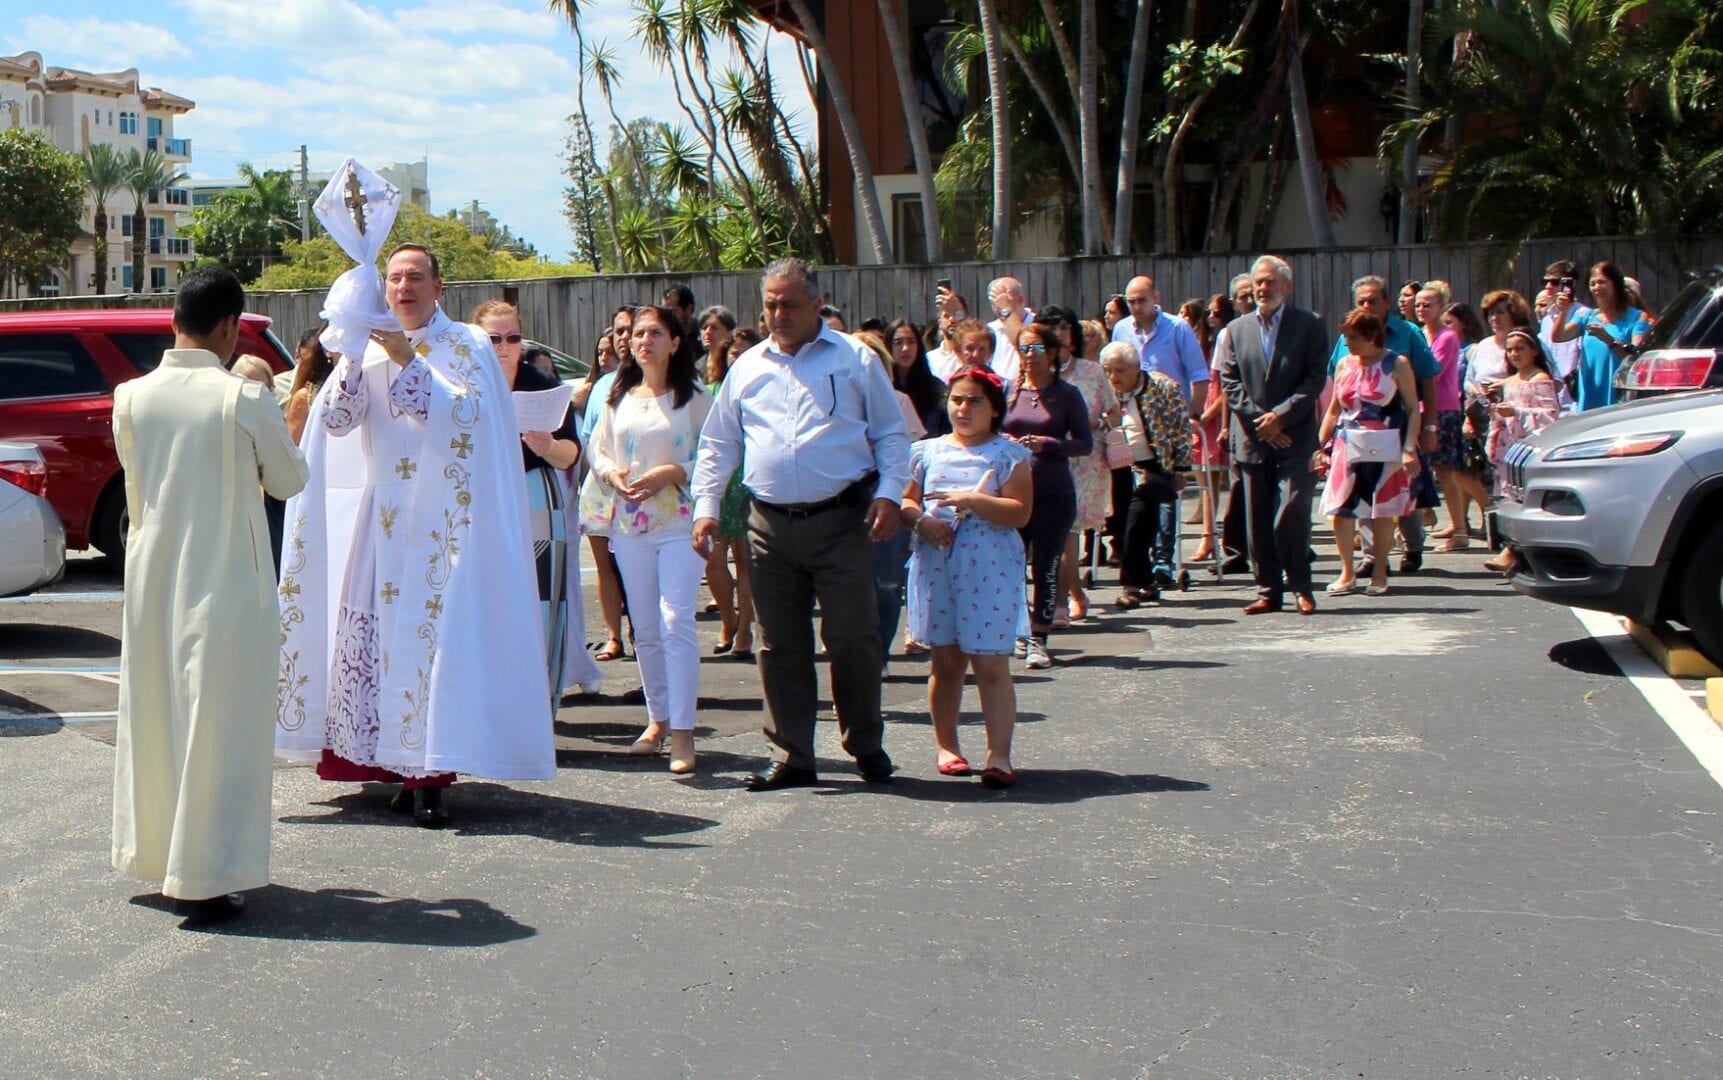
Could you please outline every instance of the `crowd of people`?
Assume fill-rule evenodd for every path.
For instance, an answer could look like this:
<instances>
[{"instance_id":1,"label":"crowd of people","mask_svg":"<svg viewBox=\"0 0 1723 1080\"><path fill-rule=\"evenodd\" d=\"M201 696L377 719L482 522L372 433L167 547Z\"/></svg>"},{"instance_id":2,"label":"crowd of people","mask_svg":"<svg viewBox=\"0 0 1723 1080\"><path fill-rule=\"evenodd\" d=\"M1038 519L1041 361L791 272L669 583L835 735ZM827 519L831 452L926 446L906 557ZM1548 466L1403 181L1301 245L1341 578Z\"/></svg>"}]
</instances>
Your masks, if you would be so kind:
<instances>
[{"instance_id":1,"label":"crowd of people","mask_svg":"<svg viewBox=\"0 0 1723 1080\"><path fill-rule=\"evenodd\" d=\"M926 654L936 772L1014 786L1012 658L1031 671L1054 667L1053 639L1095 604L1081 564L1118 566L1120 610L1151 602L1191 568L1251 573L1257 590L1244 615L1316 611L1311 499L1332 522L1341 570L1321 591L1386 595L1396 534L1401 574L1418 572L1428 540L1453 553L1478 539L1508 451L1564 413L1610 404L1616 370L1650 328L1638 287L1611 263L1550 265L1535 299L1497 289L1471 307L1442 282L1360 277L1336 326L1297 304L1292 266L1263 254L1221 292L1168 309L1151 275L1135 276L1089 320L1003 276L988 285L984 311L942 280L921 322L898 311L849 324L806 261L784 258L764 269L757 323L719 305L700 309L687 285L615 311L558 424L523 431L511 401L564 390L544 354L527 349L516 307L490 300L460 324L445 314L435 253L406 244L389 254L386 299L402 330L372 330L352 356L328 352L329 327L305 335L267 425L248 390L237 434L233 405L180 416L151 404L230 356L243 294L230 276L189 277L178 298L179 360L116 406L116 429L138 417L157 433L120 441L130 478L172 488L174 425L203 425L229 456L216 488L240 493L223 505L274 548L280 630L276 754L313 763L324 780L400 784L391 806L430 828L448 823L440 793L460 774L538 780L555 773L551 715L566 693L596 689L609 662L637 660L646 722L630 753L668 756L671 774L695 773L701 583L720 622L714 654L759 665L770 761L744 781L752 792L815 784L816 663L828 662L841 742L866 782L888 782L896 768L884 745L880 688L901 629L903 655ZM175 519L173 508L135 500L127 590L156 574L159 595L198 595L150 536L164 528L233 562L225 532ZM116 814L116 865L141 877L179 874L165 838ZM970 671L980 692L987 752L976 769L959 746L958 702ZM173 886L180 897L250 887L260 870L251 863ZM603 636L590 644L580 595L581 535L594 567ZM119 797L139 764L123 699ZM242 503L259 484L273 501L273 528L259 529ZM229 373L270 383L268 367L240 357ZM173 714L167 689L124 682ZM200 679L209 659L192 655L175 669ZM228 830L255 830L255 802ZM1200 526L1191 552L1180 541L1184 525ZM202 608L167 620L201 625ZM1484 565L1510 571L1507 549Z\"/></svg>"}]
</instances>

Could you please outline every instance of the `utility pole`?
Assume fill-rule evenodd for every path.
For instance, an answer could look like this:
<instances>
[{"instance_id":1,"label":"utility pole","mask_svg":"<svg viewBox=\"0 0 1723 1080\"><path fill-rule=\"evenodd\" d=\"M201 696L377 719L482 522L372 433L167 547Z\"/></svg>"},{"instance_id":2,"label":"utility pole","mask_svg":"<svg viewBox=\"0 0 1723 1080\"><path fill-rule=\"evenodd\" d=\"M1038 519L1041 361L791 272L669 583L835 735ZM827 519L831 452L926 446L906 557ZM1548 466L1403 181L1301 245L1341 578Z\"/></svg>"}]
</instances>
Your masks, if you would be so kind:
<instances>
[{"instance_id":1,"label":"utility pole","mask_svg":"<svg viewBox=\"0 0 1723 1080\"><path fill-rule=\"evenodd\" d=\"M474 199L470 200L469 219L469 231L471 235L478 235L480 231L478 217L478 200Z\"/></svg>"},{"instance_id":2,"label":"utility pole","mask_svg":"<svg viewBox=\"0 0 1723 1080\"><path fill-rule=\"evenodd\" d=\"M307 146L303 143L299 149L299 166L298 207L300 223L300 238L303 243L309 239L310 196L309 183Z\"/></svg>"}]
</instances>

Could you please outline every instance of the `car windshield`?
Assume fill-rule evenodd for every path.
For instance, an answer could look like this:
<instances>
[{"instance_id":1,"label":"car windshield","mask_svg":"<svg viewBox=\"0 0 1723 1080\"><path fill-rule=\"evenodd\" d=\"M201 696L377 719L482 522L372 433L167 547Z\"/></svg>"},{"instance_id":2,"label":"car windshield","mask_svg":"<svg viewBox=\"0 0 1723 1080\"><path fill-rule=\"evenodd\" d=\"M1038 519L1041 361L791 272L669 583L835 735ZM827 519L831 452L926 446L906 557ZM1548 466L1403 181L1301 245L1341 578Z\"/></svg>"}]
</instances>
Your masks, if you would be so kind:
<instances>
[{"instance_id":1,"label":"car windshield","mask_svg":"<svg viewBox=\"0 0 1723 1080\"><path fill-rule=\"evenodd\" d=\"M1685 287L1661 314L1644 342L1644 350L1688 348L1723 348L1723 275L1708 274Z\"/></svg>"}]
</instances>

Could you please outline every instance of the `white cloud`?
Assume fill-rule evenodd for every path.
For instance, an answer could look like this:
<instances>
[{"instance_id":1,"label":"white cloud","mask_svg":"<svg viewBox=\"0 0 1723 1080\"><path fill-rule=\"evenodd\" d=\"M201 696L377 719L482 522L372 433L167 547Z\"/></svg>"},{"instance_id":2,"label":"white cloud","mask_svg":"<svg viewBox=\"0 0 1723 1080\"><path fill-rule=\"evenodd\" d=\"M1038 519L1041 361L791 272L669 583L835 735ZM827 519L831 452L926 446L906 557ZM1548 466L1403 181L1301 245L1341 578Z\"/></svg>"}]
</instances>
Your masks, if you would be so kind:
<instances>
[{"instance_id":1,"label":"white cloud","mask_svg":"<svg viewBox=\"0 0 1723 1080\"><path fill-rule=\"evenodd\" d=\"M24 18L16 31L8 31L6 39L10 49L39 52L47 65L105 72L126 70L145 62L190 57L190 51L166 28L135 21L116 22L92 17L65 19L47 15L34 15Z\"/></svg>"},{"instance_id":2,"label":"white cloud","mask_svg":"<svg viewBox=\"0 0 1723 1080\"><path fill-rule=\"evenodd\" d=\"M548 255L560 258L572 243L562 215L562 156L567 116L575 111L575 41L560 16L548 14L542 0L410 0L412 8L392 9L379 0L172 0L201 49L197 65L179 64L185 75L162 69L159 85L199 102L196 110L175 122L175 135L193 138L193 169L201 175L230 175L240 160L275 169L297 164L297 144L307 143L313 170L331 168L347 153L372 163L429 157L433 206L440 211L478 199L485 208ZM624 118L650 116L686 124L672 97L669 82L638 49L627 7L606 1L587 10L588 41L608 40L618 53L623 76L615 105ZM772 64L795 107L809 113L790 56L778 42ZM611 124L602 97L589 85L586 103L601 144Z\"/></svg>"}]
</instances>

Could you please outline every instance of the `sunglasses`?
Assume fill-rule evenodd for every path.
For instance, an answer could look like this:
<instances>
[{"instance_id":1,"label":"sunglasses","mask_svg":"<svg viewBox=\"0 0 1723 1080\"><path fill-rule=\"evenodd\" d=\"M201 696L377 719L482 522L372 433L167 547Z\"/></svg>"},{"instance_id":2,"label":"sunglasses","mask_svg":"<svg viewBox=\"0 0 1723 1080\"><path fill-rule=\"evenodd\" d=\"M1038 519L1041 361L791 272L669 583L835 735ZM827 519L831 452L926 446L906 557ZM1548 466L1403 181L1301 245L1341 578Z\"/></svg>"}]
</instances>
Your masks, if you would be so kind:
<instances>
[{"instance_id":1,"label":"sunglasses","mask_svg":"<svg viewBox=\"0 0 1723 1080\"><path fill-rule=\"evenodd\" d=\"M517 345L521 343L523 339L523 335L517 333L507 335L489 334L489 339L493 345L501 344L505 342L512 345Z\"/></svg>"},{"instance_id":2,"label":"sunglasses","mask_svg":"<svg viewBox=\"0 0 1723 1080\"><path fill-rule=\"evenodd\" d=\"M1038 342L1023 346L1021 350L1023 353L1034 354L1043 354L1049 351L1047 345Z\"/></svg>"}]
</instances>

